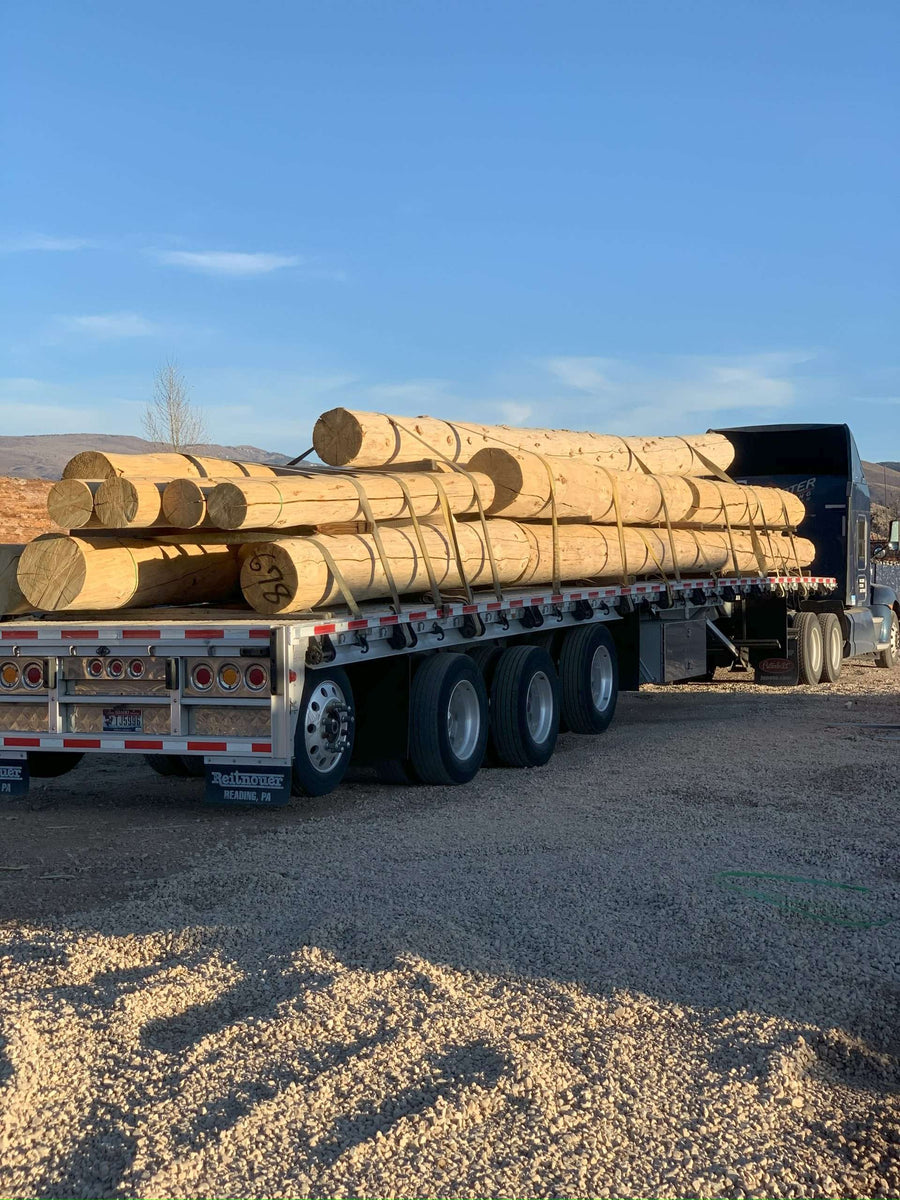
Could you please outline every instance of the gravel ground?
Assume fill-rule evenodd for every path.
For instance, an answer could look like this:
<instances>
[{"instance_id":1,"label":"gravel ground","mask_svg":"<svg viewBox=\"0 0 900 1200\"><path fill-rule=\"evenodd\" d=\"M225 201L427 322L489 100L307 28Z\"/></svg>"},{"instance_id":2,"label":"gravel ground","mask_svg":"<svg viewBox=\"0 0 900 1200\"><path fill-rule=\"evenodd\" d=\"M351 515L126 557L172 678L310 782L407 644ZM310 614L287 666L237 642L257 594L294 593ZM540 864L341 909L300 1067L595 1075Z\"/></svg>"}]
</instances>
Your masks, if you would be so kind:
<instances>
[{"instance_id":1,"label":"gravel ground","mask_svg":"<svg viewBox=\"0 0 900 1200\"><path fill-rule=\"evenodd\" d=\"M1 807L0 949L0 1195L45 1197L490 1196L900 1196L900 864L897 820L899 739L865 724L900 724L900 674L859 664L834 689L761 690L733 678L624 696L616 724L601 740L565 736L548 768L532 772L484 771L470 787L390 789L361 776L333 797L268 813L200 809L198 783L157 779L141 765L100 758ZM733 872L765 872L863 889L752 879Z\"/></svg>"}]
</instances>

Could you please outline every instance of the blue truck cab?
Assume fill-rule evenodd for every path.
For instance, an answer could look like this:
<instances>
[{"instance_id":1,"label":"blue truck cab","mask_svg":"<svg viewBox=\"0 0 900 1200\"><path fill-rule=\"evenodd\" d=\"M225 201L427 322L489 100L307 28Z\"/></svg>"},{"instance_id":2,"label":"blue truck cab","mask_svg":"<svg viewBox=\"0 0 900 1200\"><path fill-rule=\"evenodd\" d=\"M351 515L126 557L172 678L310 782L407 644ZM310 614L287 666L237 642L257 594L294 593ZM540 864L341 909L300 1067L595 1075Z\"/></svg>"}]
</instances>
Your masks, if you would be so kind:
<instances>
[{"instance_id":1,"label":"blue truck cab","mask_svg":"<svg viewBox=\"0 0 900 1200\"><path fill-rule=\"evenodd\" d=\"M830 611L838 615L844 640L845 659L874 653L880 666L892 667L900 657L900 605L897 574L880 566L871 554L871 497L854 437L846 424L792 424L742 427L716 430L728 437L737 451L729 473L738 483L776 486L799 495L806 507L806 515L797 532L814 543L817 553L810 573L836 578L837 590L826 597L813 598L803 607L822 613Z\"/></svg>"}]
</instances>

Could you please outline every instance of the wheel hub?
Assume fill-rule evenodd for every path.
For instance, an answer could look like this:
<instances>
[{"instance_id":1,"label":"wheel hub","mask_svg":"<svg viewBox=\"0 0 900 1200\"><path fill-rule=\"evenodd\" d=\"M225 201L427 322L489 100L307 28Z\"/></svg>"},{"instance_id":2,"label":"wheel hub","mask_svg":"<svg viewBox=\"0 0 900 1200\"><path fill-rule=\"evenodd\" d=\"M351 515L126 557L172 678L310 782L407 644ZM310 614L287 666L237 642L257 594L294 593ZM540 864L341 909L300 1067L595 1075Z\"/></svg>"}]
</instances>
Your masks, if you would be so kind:
<instances>
[{"instance_id":1,"label":"wheel hub","mask_svg":"<svg viewBox=\"0 0 900 1200\"><path fill-rule=\"evenodd\" d=\"M447 731L449 744L452 752L458 760L463 761L471 758L477 748L481 726L481 712L478 695L472 683L466 679L461 679L456 683L451 692L447 708Z\"/></svg>"},{"instance_id":2,"label":"wheel hub","mask_svg":"<svg viewBox=\"0 0 900 1200\"><path fill-rule=\"evenodd\" d=\"M309 762L318 771L326 773L334 769L348 746L351 711L341 688L330 678L317 685L309 695L304 716L304 744Z\"/></svg>"}]
</instances>

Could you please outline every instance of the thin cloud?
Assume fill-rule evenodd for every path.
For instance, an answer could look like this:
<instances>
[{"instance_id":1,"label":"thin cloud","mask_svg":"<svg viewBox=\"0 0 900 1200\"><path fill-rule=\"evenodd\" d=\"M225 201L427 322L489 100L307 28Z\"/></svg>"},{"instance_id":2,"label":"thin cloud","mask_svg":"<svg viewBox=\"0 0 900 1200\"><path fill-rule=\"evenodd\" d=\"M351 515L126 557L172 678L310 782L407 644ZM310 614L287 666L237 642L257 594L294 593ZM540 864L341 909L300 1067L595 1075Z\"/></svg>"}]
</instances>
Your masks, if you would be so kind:
<instances>
[{"instance_id":1,"label":"thin cloud","mask_svg":"<svg viewBox=\"0 0 900 1200\"><path fill-rule=\"evenodd\" d=\"M306 261L299 256L274 254L221 251L157 251L156 256L162 263L211 275L227 277L248 277L266 274L285 268L301 266Z\"/></svg>"},{"instance_id":2,"label":"thin cloud","mask_svg":"<svg viewBox=\"0 0 900 1200\"><path fill-rule=\"evenodd\" d=\"M92 247L95 243L88 239L71 237L58 237L36 234L31 234L7 239L0 239L0 253L45 252L70 252Z\"/></svg>"},{"instance_id":3,"label":"thin cloud","mask_svg":"<svg viewBox=\"0 0 900 1200\"><path fill-rule=\"evenodd\" d=\"M161 332L160 327L139 314L126 312L121 313L65 316L58 318L57 325L62 332L79 335L101 340L152 336Z\"/></svg>"}]
</instances>

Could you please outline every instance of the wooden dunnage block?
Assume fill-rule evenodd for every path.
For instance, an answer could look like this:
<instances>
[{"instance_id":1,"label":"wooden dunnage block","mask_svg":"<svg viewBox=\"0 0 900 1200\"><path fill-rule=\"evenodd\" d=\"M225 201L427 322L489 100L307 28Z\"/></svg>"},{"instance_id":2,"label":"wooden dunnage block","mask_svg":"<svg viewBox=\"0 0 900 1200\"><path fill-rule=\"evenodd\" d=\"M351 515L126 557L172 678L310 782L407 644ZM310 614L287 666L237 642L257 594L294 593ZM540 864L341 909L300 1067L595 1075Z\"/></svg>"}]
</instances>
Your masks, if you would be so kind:
<instances>
[{"instance_id":1,"label":"wooden dunnage block","mask_svg":"<svg viewBox=\"0 0 900 1200\"><path fill-rule=\"evenodd\" d=\"M476 487L485 509L491 503L495 491L488 476L470 477L469 473L450 471L445 473L401 472L356 475L352 479L345 474L321 472L266 481L232 480L221 482L207 495L207 510L212 524L222 529L275 529L309 525L314 526L367 519L360 497L361 489L376 520L401 519L409 515L407 495L418 518L441 513L440 488L446 497L452 513L461 514L477 512Z\"/></svg>"},{"instance_id":2,"label":"wooden dunnage block","mask_svg":"<svg viewBox=\"0 0 900 1200\"><path fill-rule=\"evenodd\" d=\"M183 476L197 478L227 478L231 477L262 478L274 477L278 472L275 468L259 463L250 463L173 453L127 454L87 451L74 456L64 467L62 478L103 480L113 476L124 476L132 478L148 478L171 479Z\"/></svg>"},{"instance_id":3,"label":"wooden dunnage block","mask_svg":"<svg viewBox=\"0 0 900 1200\"><path fill-rule=\"evenodd\" d=\"M702 475L711 473L703 458L725 471L734 459L734 449L724 435L712 433L677 437L621 437L588 432L517 428L445 421L429 417L393 417L383 414L336 408L320 416L313 430L314 449L322 461L334 466L380 467L419 460L433 452L455 462L468 462L484 446L533 451L547 456L584 459L618 470L640 470L641 461L655 474Z\"/></svg>"},{"instance_id":4,"label":"wooden dunnage block","mask_svg":"<svg viewBox=\"0 0 900 1200\"><path fill-rule=\"evenodd\" d=\"M97 519L103 527L112 529L143 528L164 524L161 508L164 482L144 479L131 479L120 475L105 479L98 487L94 497L94 511Z\"/></svg>"},{"instance_id":5,"label":"wooden dunnage block","mask_svg":"<svg viewBox=\"0 0 900 1200\"><path fill-rule=\"evenodd\" d=\"M0 544L0 616L10 616L32 611L32 607L22 594L17 581L17 567L24 545L12 544Z\"/></svg>"},{"instance_id":6,"label":"wooden dunnage block","mask_svg":"<svg viewBox=\"0 0 900 1200\"><path fill-rule=\"evenodd\" d=\"M53 484L47 498L47 510L50 517L57 525L64 529L93 528L100 526L101 522L96 518L94 511L94 499L101 482L97 480L63 479Z\"/></svg>"},{"instance_id":7,"label":"wooden dunnage block","mask_svg":"<svg viewBox=\"0 0 900 1200\"><path fill-rule=\"evenodd\" d=\"M390 596L387 578L372 534L321 535L310 537L281 539L258 544L246 550L241 575L241 588L248 603L261 613L299 612L334 603L343 603L343 593L333 576L321 547L327 549L356 600L376 599ZM429 590L427 566L412 526L382 528L381 537L400 594ZM493 551L502 582L510 583L527 569L531 544L519 524L494 520L490 524ZM489 586L493 579L480 521L457 525L460 551L466 576L472 585ZM462 585L451 541L444 526L422 523L421 530L439 587L457 588Z\"/></svg>"},{"instance_id":8,"label":"wooden dunnage block","mask_svg":"<svg viewBox=\"0 0 900 1200\"><path fill-rule=\"evenodd\" d=\"M166 543L104 537L95 540L48 533L25 546L18 561L17 583L28 604L37 611L62 611L112 610L133 606L178 603L222 602L232 597L239 581L239 548L226 544Z\"/></svg>"}]
</instances>

